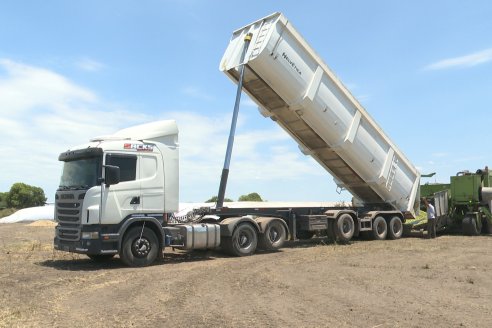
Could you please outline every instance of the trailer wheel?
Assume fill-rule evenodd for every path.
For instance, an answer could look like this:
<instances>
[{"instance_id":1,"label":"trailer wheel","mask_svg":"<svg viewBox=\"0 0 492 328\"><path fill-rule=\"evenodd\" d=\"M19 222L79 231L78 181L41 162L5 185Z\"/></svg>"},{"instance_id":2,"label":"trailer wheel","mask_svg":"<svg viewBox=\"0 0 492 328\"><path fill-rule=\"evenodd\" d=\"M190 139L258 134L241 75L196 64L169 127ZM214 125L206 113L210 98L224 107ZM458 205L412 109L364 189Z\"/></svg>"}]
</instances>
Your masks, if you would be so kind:
<instances>
[{"instance_id":1,"label":"trailer wheel","mask_svg":"<svg viewBox=\"0 0 492 328\"><path fill-rule=\"evenodd\" d=\"M134 267L140 267L147 266L154 262L158 255L159 247L158 239L153 231L146 227L133 227L125 235L122 245L122 248L120 254L121 259L126 265Z\"/></svg>"},{"instance_id":2,"label":"trailer wheel","mask_svg":"<svg viewBox=\"0 0 492 328\"><path fill-rule=\"evenodd\" d=\"M388 237L393 240L401 238L401 237L403 233L403 225L401 220L399 216L395 216L390 219L389 223L388 232Z\"/></svg>"},{"instance_id":3,"label":"trailer wheel","mask_svg":"<svg viewBox=\"0 0 492 328\"><path fill-rule=\"evenodd\" d=\"M383 217L379 216L374 219L373 224L373 236L375 240L383 240L386 238L387 234L387 225L386 221Z\"/></svg>"},{"instance_id":4,"label":"trailer wheel","mask_svg":"<svg viewBox=\"0 0 492 328\"><path fill-rule=\"evenodd\" d=\"M263 235L260 235L258 247L265 250L274 250L278 249L282 247L287 237L287 233L285 228L283 224L278 220L272 220L267 226Z\"/></svg>"},{"instance_id":5,"label":"trailer wheel","mask_svg":"<svg viewBox=\"0 0 492 328\"><path fill-rule=\"evenodd\" d=\"M463 234L466 235L471 236L475 236L479 235L479 231L476 220L474 217L470 216L465 216L462 221L462 226Z\"/></svg>"},{"instance_id":6,"label":"trailer wheel","mask_svg":"<svg viewBox=\"0 0 492 328\"><path fill-rule=\"evenodd\" d=\"M114 257L115 254L89 254L87 255L92 261L99 262L106 262L110 260Z\"/></svg>"},{"instance_id":7,"label":"trailer wheel","mask_svg":"<svg viewBox=\"0 0 492 328\"><path fill-rule=\"evenodd\" d=\"M251 224L247 223L240 223L235 229L232 235L232 237L224 238L222 242L224 251L234 256L246 256L251 255L255 252L258 242L258 237L256 231Z\"/></svg>"},{"instance_id":8,"label":"trailer wheel","mask_svg":"<svg viewBox=\"0 0 492 328\"><path fill-rule=\"evenodd\" d=\"M355 224L353 219L351 215L349 214L343 214L337 219L335 228L336 236L339 242L346 243L350 241L354 234L355 230Z\"/></svg>"}]
</instances>

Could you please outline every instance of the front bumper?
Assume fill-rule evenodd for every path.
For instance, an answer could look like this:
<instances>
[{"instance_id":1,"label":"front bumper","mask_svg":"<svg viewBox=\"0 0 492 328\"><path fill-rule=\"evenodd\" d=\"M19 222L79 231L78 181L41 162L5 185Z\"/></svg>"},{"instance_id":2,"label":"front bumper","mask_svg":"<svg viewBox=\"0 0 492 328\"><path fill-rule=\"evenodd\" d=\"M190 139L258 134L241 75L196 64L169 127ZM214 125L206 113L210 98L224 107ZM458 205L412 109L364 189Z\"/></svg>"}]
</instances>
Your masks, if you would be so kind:
<instances>
[{"instance_id":1,"label":"front bumper","mask_svg":"<svg viewBox=\"0 0 492 328\"><path fill-rule=\"evenodd\" d=\"M56 227L57 231L54 238L54 248L57 250L68 252L83 254L114 254L118 253L119 243L119 233L101 233L101 228L97 226L82 226L80 237L78 240L65 240L58 237L58 227ZM97 235L96 239L87 239L81 237L85 235L89 235L93 238Z\"/></svg>"}]
</instances>

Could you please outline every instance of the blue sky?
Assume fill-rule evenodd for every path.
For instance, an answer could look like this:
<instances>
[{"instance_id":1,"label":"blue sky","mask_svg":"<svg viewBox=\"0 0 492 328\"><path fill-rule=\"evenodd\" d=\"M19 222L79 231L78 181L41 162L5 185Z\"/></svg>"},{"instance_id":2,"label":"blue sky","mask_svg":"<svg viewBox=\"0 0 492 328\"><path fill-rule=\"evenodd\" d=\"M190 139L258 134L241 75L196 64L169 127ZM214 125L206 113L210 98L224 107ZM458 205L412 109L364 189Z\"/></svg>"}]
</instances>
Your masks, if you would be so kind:
<instances>
[{"instance_id":1,"label":"blue sky","mask_svg":"<svg viewBox=\"0 0 492 328\"><path fill-rule=\"evenodd\" d=\"M202 201L217 193L235 95L235 85L217 68L233 30L276 11L282 11L385 131L422 173L438 172L433 181L448 182L449 176L466 169L472 171L492 164L490 152L492 112L492 1L217 1L179 0L121 1L1 1L0 10L0 191L7 191L14 182L23 182L41 187L52 201L60 173L59 153L94 136L108 134L124 127L160 119L176 119L180 128L181 158L181 200L188 202ZM296 145L275 123L261 116L252 102L243 97L227 192L227 196L234 199L243 194L257 191L267 200L331 201L350 200L349 193L336 194L333 179L313 160L301 154Z\"/></svg>"}]
</instances>

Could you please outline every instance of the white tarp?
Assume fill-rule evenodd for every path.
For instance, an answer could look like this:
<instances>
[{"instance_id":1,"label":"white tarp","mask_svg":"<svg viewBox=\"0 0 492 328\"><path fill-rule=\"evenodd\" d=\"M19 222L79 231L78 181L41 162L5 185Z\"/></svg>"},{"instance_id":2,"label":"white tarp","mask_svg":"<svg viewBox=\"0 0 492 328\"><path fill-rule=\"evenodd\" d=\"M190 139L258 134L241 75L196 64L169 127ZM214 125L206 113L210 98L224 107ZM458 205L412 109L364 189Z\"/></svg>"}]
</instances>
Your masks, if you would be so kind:
<instances>
[{"instance_id":1,"label":"white tarp","mask_svg":"<svg viewBox=\"0 0 492 328\"><path fill-rule=\"evenodd\" d=\"M7 217L0 219L0 223L11 223L29 221L50 220L54 220L54 204L44 206L22 209ZM273 208L284 207L288 208L303 207L330 207L338 205L332 202L228 202L223 205L232 208ZM193 211L202 207L215 207L215 203L179 203L179 212L174 213L175 218L185 218L193 214Z\"/></svg>"},{"instance_id":2,"label":"white tarp","mask_svg":"<svg viewBox=\"0 0 492 328\"><path fill-rule=\"evenodd\" d=\"M54 220L54 205L46 205L46 206L26 208L18 211L9 216L0 219L0 223L12 223L29 221L50 220ZM202 206L210 206L212 203L179 203L180 211L174 214L181 217L188 215L192 213L194 209L198 209Z\"/></svg>"},{"instance_id":3,"label":"white tarp","mask_svg":"<svg viewBox=\"0 0 492 328\"><path fill-rule=\"evenodd\" d=\"M54 205L45 205L45 206L26 208L18 211L9 216L0 219L0 223L11 223L27 221L50 220L54 220Z\"/></svg>"}]
</instances>

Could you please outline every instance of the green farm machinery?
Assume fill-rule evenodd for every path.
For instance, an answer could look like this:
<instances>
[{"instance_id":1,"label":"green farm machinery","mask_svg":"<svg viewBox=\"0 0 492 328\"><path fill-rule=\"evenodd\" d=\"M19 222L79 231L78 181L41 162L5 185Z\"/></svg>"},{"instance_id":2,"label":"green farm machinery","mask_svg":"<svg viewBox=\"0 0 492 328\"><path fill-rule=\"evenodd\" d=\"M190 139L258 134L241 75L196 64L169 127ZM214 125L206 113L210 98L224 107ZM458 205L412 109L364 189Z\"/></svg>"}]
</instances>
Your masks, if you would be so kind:
<instances>
[{"instance_id":1,"label":"green farm machinery","mask_svg":"<svg viewBox=\"0 0 492 328\"><path fill-rule=\"evenodd\" d=\"M492 174L486 166L485 169L479 169L474 173L467 171L458 172L455 176L450 176L450 183L446 184L434 183L428 183L420 185L420 196L426 199L434 205L436 211L437 225L438 231L461 232L466 235L492 234ZM425 216L414 221L412 227L415 229L423 226L427 220Z\"/></svg>"}]
</instances>

